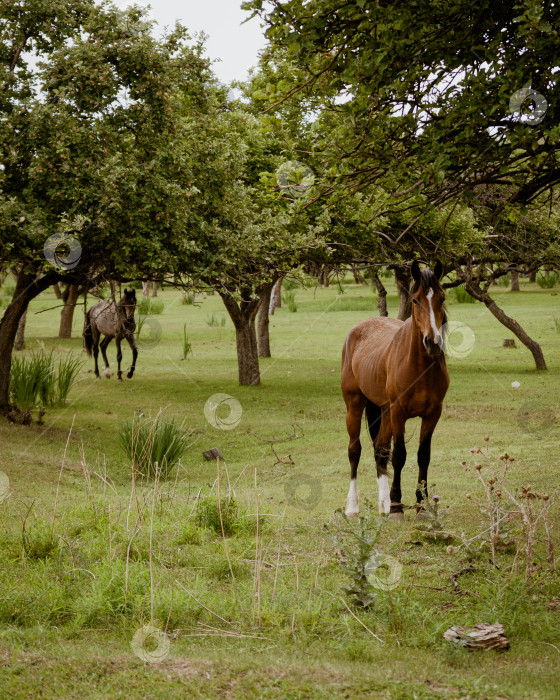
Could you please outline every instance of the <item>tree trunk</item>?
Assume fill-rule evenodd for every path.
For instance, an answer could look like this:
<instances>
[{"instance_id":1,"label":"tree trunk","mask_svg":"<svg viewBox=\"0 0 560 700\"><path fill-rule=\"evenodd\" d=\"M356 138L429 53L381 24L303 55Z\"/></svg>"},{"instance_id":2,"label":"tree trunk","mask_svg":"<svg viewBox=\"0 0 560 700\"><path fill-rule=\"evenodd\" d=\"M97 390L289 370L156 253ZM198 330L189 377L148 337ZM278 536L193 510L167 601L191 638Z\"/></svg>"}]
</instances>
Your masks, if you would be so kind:
<instances>
[{"instance_id":1,"label":"tree trunk","mask_svg":"<svg viewBox=\"0 0 560 700\"><path fill-rule=\"evenodd\" d=\"M409 269L404 266L395 266L394 271L395 279L400 299L400 303L399 312L397 318L400 320L404 321L410 317L412 313L412 302L410 294L410 283L411 277Z\"/></svg>"},{"instance_id":2,"label":"tree trunk","mask_svg":"<svg viewBox=\"0 0 560 700\"><path fill-rule=\"evenodd\" d=\"M249 294L239 303L225 292L219 291L221 297L234 325L236 332L236 340L239 383L244 386L255 386L260 384L260 378L259 359L255 321L261 299L251 299Z\"/></svg>"},{"instance_id":3,"label":"tree trunk","mask_svg":"<svg viewBox=\"0 0 560 700\"><path fill-rule=\"evenodd\" d=\"M9 380L13 348L20 319L26 310L30 301L57 281L57 274L54 272L45 274L40 280L35 280L35 275L21 272L17 276L16 286L12 300L6 309L0 323L0 413L15 421L30 422L30 416L26 416L9 405Z\"/></svg>"},{"instance_id":4,"label":"tree trunk","mask_svg":"<svg viewBox=\"0 0 560 700\"><path fill-rule=\"evenodd\" d=\"M386 299L387 295L387 291L377 274L373 272L373 268L370 272L370 276L372 280L372 283L376 288L378 292L378 305L379 315L384 317L388 316L387 306Z\"/></svg>"},{"instance_id":5,"label":"tree trunk","mask_svg":"<svg viewBox=\"0 0 560 700\"><path fill-rule=\"evenodd\" d=\"M74 310L79 297L79 290L77 285L72 284L68 284L62 295L64 302L64 306L61 312L61 318L59 332L59 338L67 339L71 339Z\"/></svg>"},{"instance_id":6,"label":"tree trunk","mask_svg":"<svg viewBox=\"0 0 560 700\"><path fill-rule=\"evenodd\" d=\"M327 288L330 286L330 278L329 280L330 268L326 265L322 265L318 277L318 286L323 286Z\"/></svg>"},{"instance_id":7,"label":"tree trunk","mask_svg":"<svg viewBox=\"0 0 560 700\"><path fill-rule=\"evenodd\" d=\"M56 283L53 287L54 292L57 299L62 299L62 292L61 292L59 283Z\"/></svg>"},{"instance_id":8,"label":"tree trunk","mask_svg":"<svg viewBox=\"0 0 560 700\"><path fill-rule=\"evenodd\" d=\"M269 309L269 315L273 315L276 308L280 308L282 306L281 293L281 289L282 285L283 277L280 277L276 282L273 287L271 294Z\"/></svg>"},{"instance_id":9,"label":"tree trunk","mask_svg":"<svg viewBox=\"0 0 560 700\"><path fill-rule=\"evenodd\" d=\"M518 271L514 270L510 270L511 286L511 291L514 292L518 292L520 291L519 280L519 275Z\"/></svg>"},{"instance_id":10,"label":"tree trunk","mask_svg":"<svg viewBox=\"0 0 560 700\"><path fill-rule=\"evenodd\" d=\"M352 265L352 273L356 284L363 284L365 283L365 279L356 265Z\"/></svg>"},{"instance_id":11,"label":"tree trunk","mask_svg":"<svg viewBox=\"0 0 560 700\"><path fill-rule=\"evenodd\" d=\"M507 328L529 349L533 356L537 369L546 371L547 367L540 345L527 334L516 320L509 317L481 287L473 280L467 280L465 283L465 289L476 299L483 302L491 313Z\"/></svg>"},{"instance_id":12,"label":"tree trunk","mask_svg":"<svg viewBox=\"0 0 560 700\"><path fill-rule=\"evenodd\" d=\"M143 297L146 298L150 297L149 296L149 282L145 280L142 280Z\"/></svg>"},{"instance_id":13,"label":"tree trunk","mask_svg":"<svg viewBox=\"0 0 560 700\"><path fill-rule=\"evenodd\" d=\"M157 281L153 281L152 284L152 297L157 297L157 290L158 292L157 285Z\"/></svg>"},{"instance_id":14,"label":"tree trunk","mask_svg":"<svg viewBox=\"0 0 560 700\"><path fill-rule=\"evenodd\" d=\"M25 328L26 324L27 310L25 311L19 320L18 325L15 343L14 347L17 352L23 350L24 346Z\"/></svg>"},{"instance_id":15,"label":"tree trunk","mask_svg":"<svg viewBox=\"0 0 560 700\"><path fill-rule=\"evenodd\" d=\"M529 274L529 281L534 283L535 281L536 283L537 269L532 269Z\"/></svg>"},{"instance_id":16,"label":"tree trunk","mask_svg":"<svg viewBox=\"0 0 560 700\"><path fill-rule=\"evenodd\" d=\"M259 306L257 326L258 334L258 347L259 357L271 357L269 330L269 309L271 301L272 291L272 285L266 285L261 296L261 302Z\"/></svg>"}]
</instances>

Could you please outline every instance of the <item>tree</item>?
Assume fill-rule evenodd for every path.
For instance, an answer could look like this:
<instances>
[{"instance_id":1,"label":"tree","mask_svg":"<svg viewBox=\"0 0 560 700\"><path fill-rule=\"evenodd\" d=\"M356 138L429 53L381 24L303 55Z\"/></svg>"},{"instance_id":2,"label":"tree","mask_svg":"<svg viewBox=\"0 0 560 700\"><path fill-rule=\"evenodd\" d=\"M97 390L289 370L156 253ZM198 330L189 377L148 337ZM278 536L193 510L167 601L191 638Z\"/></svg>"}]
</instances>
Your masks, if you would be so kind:
<instances>
[{"instance_id":1,"label":"tree","mask_svg":"<svg viewBox=\"0 0 560 700\"><path fill-rule=\"evenodd\" d=\"M188 245L175 240L175 231L188 228L189 198L193 193L188 166L200 156L190 150L182 126L182 113L189 109L203 111L206 107L205 87L209 74L200 43L189 49L185 30L179 26L159 39L154 39L139 7L122 12L109 5L98 6L93 0L29 0L0 4L0 80L3 85L0 110L0 263L17 271L16 291L0 322L0 412L17 420L17 413L9 404L8 388L12 349L19 321L33 297L57 282L89 286L102 279L126 279L156 274L166 263L169 249ZM41 60L33 67L27 59L33 50Z\"/></svg>"},{"instance_id":2,"label":"tree","mask_svg":"<svg viewBox=\"0 0 560 700\"><path fill-rule=\"evenodd\" d=\"M265 21L270 46L305 67L303 77L286 86L275 102L303 92L323 101L324 107L343 116L323 152L330 169L329 190L338 196L344 187L350 192L374 183L389 185L391 209L413 208L420 217L429 203L440 206L492 183L509 186L508 203L528 203L560 182L558 117L560 86L556 76L560 46L560 7L555 3L532 0L509 2L454 0L445 3L415 0L404 3L378 2L327 0L248 0L243 6Z\"/></svg>"},{"instance_id":3,"label":"tree","mask_svg":"<svg viewBox=\"0 0 560 700\"><path fill-rule=\"evenodd\" d=\"M74 313L79 297L84 294L86 290L85 286L80 286L70 283L65 285L64 289L61 293L61 298L63 302L59 331L59 338L63 339L67 339L71 338Z\"/></svg>"},{"instance_id":4,"label":"tree","mask_svg":"<svg viewBox=\"0 0 560 700\"><path fill-rule=\"evenodd\" d=\"M239 378L239 384L253 386L260 383L259 355L255 322L262 300L267 298L276 280L298 264L303 251L314 244L317 228L308 226L308 218L299 202L281 197L273 178L281 159L273 137L263 131L260 119L250 113L241 105L229 105L223 102L221 111L207 121L204 130L196 126L196 117L192 118L191 139L205 138L207 155L198 165L201 179L208 183L201 197L195 200L196 214L187 233L194 247L175 259L178 267L172 273L190 277L215 289L220 295L235 327ZM216 100L224 98L216 91Z\"/></svg>"}]
</instances>

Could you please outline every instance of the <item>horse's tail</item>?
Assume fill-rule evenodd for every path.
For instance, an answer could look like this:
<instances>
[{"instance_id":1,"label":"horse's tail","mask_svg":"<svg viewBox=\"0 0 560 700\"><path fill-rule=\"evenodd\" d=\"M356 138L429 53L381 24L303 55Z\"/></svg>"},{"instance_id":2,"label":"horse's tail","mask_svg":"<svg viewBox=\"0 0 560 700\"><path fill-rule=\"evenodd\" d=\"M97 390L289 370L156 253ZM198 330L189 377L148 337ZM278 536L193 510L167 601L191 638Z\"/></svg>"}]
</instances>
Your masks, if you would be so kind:
<instances>
[{"instance_id":1,"label":"horse's tail","mask_svg":"<svg viewBox=\"0 0 560 700\"><path fill-rule=\"evenodd\" d=\"M93 335L90 315L91 309L86 312L83 334L84 346L87 353L90 358L92 355L93 343Z\"/></svg>"},{"instance_id":2,"label":"horse's tail","mask_svg":"<svg viewBox=\"0 0 560 700\"><path fill-rule=\"evenodd\" d=\"M366 398L366 405L365 410L369 433L373 442L374 442L378 434L381 422L381 407Z\"/></svg>"}]
</instances>

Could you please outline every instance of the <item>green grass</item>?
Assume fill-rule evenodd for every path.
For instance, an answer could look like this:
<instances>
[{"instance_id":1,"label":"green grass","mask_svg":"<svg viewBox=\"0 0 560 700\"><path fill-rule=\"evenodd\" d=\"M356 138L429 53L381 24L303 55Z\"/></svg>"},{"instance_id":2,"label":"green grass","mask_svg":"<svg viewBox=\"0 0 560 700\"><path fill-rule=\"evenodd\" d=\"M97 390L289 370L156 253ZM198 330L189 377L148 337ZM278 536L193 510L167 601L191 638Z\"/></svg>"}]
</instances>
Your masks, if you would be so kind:
<instances>
[{"instance_id":1,"label":"green grass","mask_svg":"<svg viewBox=\"0 0 560 700\"><path fill-rule=\"evenodd\" d=\"M219 296L200 297L201 308L181 303L180 291L158 292L165 304L160 341L141 348L133 380L94 380L92 360L87 359L64 407L48 409L44 426L22 427L0 421L0 469L10 478L10 494L0 505L0 697L206 697L555 698L559 684L560 612L548 604L558 595L557 572L551 574L541 545L536 553L537 572L527 585L521 572L507 573L514 554L500 551L497 571L489 566L485 552L471 560L476 570L459 576L457 593L449 576L471 564L466 554L420 536L407 510L405 523L386 523L377 546L403 565L403 583L389 595L379 595L371 610L351 609L364 625L385 642L381 644L345 609L341 587L347 582L330 534L323 527L335 523L334 509L344 506L349 482L344 404L339 389L340 351L349 328L376 311L377 299L370 288L345 281L344 310L329 313L339 303L337 287L297 289L298 313L281 308L269 319L273 358L261 360L262 385L258 387L238 387L233 324L217 329L207 326L207 315L225 316ZM519 417L528 403L556 413L560 373L560 350L554 318L559 318L557 294L521 279L521 293L511 294L504 286L490 289L500 305L541 343L550 371L537 373L528 350L501 348L506 332L482 304L459 304L449 294L449 318L470 325L477 339L470 355L448 361L451 385L434 439L429 484L436 482L442 508L451 507L444 526L457 535L473 536L485 526L475 501L483 495L474 471L465 471L462 460L472 463L470 449L488 435L493 456L506 452L515 457L508 480L512 488L530 483L535 490L550 492L558 482L559 422L529 431ZM137 411L154 416L160 411L193 429L192 445L171 478L158 486L131 484L128 460L119 445L118 428ZM49 290L32 303L27 319L26 358L41 345L57 359L81 351L82 314L75 313L73 340L57 340L59 310L36 314L57 304ZM512 647L507 653L469 653L449 647L441 636L450 625L502 621ZM136 629L151 622L170 635L169 656L160 664L144 664L129 647ZM215 429L204 416L207 400L218 393L231 395L242 407L241 421L230 430ZM407 461L403 474L403 499L409 505L414 501L419 420L407 423ZM361 499L378 500L371 446L364 435L358 483ZM389 312L394 317L399 304L392 281L387 279ZM218 447L227 463L203 460L202 451ZM186 322L193 351L188 362L181 362ZM114 342L107 351L111 366L116 367ZM130 350L123 345L123 366L130 362ZM229 533L224 540L219 514Z\"/></svg>"},{"instance_id":2,"label":"green grass","mask_svg":"<svg viewBox=\"0 0 560 700\"><path fill-rule=\"evenodd\" d=\"M163 313L164 309L164 303L162 299L158 298L142 298L138 301L136 309L139 315L145 316L148 315L159 315Z\"/></svg>"},{"instance_id":3,"label":"green grass","mask_svg":"<svg viewBox=\"0 0 560 700\"><path fill-rule=\"evenodd\" d=\"M188 436L182 425L177 425L174 419L168 420L159 412L153 419L140 415L136 415L130 420L125 422L119 431L119 441L133 471L142 477L149 479L159 478L167 479L172 471L189 447Z\"/></svg>"},{"instance_id":4,"label":"green grass","mask_svg":"<svg viewBox=\"0 0 560 700\"><path fill-rule=\"evenodd\" d=\"M539 286L544 289L550 289L554 288L557 284L560 276L557 271L551 271L547 275L541 272L537 274L536 280Z\"/></svg>"},{"instance_id":5,"label":"green grass","mask_svg":"<svg viewBox=\"0 0 560 700\"><path fill-rule=\"evenodd\" d=\"M476 303L475 297L473 297L465 290L464 285L460 285L453 288L453 292L455 299L458 303Z\"/></svg>"}]
</instances>

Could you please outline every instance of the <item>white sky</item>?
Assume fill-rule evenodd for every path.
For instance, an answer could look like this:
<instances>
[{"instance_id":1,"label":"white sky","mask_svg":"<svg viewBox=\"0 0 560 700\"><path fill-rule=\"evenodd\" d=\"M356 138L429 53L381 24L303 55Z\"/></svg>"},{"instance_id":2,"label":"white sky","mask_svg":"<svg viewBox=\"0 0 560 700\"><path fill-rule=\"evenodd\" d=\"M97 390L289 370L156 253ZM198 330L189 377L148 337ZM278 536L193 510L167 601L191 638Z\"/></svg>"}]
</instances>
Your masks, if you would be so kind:
<instances>
[{"instance_id":1,"label":"white sky","mask_svg":"<svg viewBox=\"0 0 560 700\"><path fill-rule=\"evenodd\" d=\"M219 63L213 63L213 70L221 82L228 83L234 79L245 80L248 69L257 65L257 52L264 48L266 42L257 17L246 24L240 24L250 16L248 12L241 10L241 0L152 0L151 4L148 0L113 0L116 5L122 8L132 4L143 6L151 5L151 18L157 21L160 30L166 26L172 27L177 19L192 33L196 31L203 31L209 36L206 45L208 56L212 59L222 59Z\"/></svg>"}]
</instances>

